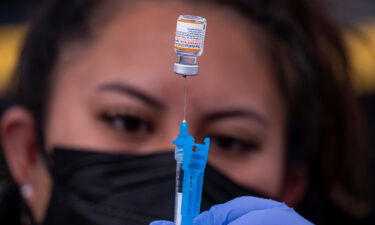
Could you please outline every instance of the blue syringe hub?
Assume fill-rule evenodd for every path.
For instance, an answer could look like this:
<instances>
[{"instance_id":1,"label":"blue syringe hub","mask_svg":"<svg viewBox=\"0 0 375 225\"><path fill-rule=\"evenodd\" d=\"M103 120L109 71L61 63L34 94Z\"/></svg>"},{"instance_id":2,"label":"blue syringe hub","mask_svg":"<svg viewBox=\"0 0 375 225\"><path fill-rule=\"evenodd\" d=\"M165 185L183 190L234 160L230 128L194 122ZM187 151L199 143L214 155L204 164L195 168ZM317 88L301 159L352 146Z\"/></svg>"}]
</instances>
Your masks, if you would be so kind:
<instances>
[{"instance_id":1,"label":"blue syringe hub","mask_svg":"<svg viewBox=\"0 0 375 225\"><path fill-rule=\"evenodd\" d=\"M185 149L189 149L193 147L194 143L194 138L188 134L188 124L185 120L181 123L180 127L180 131L176 140L172 142L175 146L176 145L175 155L175 159L180 162L182 161L184 152Z\"/></svg>"}]
</instances>

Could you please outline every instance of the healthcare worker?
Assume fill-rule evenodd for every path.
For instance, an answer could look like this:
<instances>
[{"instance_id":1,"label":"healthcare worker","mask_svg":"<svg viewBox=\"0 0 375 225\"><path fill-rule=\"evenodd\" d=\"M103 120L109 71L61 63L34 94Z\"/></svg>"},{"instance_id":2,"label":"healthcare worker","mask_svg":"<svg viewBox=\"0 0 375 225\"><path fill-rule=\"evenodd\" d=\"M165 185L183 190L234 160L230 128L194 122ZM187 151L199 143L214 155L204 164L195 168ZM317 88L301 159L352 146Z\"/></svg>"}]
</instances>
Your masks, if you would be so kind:
<instances>
[{"instance_id":1,"label":"healthcare worker","mask_svg":"<svg viewBox=\"0 0 375 225\"><path fill-rule=\"evenodd\" d=\"M200 71L199 76L189 79L188 116L191 134L198 140L208 136L212 139L202 198L202 210L206 210L196 220L197 224L215 225L222 224L281 224L302 225L314 223L332 223L366 212L365 193L363 187L361 123L349 82L346 60L341 40L336 29L328 20L316 1L308 0L206 0L198 1L146 0L138 1L100 0L50 0L44 2L30 25L9 97L13 103L2 115L1 122L3 154L12 182L3 188L1 208L1 224L51 224L90 225L147 224L156 220L173 220L175 165L172 142L178 133L183 107L183 80L172 72L172 66L176 58L173 48L176 16L183 14L204 16L208 21L204 56L199 57ZM338 218L330 212L342 212ZM160 221L153 224L170 224ZM299 214L290 207L297 207Z\"/></svg>"}]
</instances>

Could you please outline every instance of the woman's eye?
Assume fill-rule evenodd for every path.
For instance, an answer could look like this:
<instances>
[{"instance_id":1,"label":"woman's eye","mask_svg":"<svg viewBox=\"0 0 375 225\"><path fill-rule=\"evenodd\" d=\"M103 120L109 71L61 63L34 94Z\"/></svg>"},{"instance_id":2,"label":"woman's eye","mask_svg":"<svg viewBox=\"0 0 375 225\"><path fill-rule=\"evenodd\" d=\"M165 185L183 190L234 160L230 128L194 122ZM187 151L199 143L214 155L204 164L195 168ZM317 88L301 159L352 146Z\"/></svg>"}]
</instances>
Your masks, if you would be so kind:
<instances>
[{"instance_id":1,"label":"woman's eye","mask_svg":"<svg viewBox=\"0 0 375 225\"><path fill-rule=\"evenodd\" d=\"M216 136L211 136L212 144L213 145L220 150L227 151L225 152L241 153L245 153L259 149L258 148L258 144L255 143L251 141L244 140L240 138L233 137L229 136L220 135Z\"/></svg>"},{"instance_id":2,"label":"woman's eye","mask_svg":"<svg viewBox=\"0 0 375 225\"><path fill-rule=\"evenodd\" d=\"M138 135L147 134L152 131L151 130L151 123L142 118L134 115L105 115L103 117L105 121L115 128L121 130L121 131L131 135Z\"/></svg>"}]
</instances>

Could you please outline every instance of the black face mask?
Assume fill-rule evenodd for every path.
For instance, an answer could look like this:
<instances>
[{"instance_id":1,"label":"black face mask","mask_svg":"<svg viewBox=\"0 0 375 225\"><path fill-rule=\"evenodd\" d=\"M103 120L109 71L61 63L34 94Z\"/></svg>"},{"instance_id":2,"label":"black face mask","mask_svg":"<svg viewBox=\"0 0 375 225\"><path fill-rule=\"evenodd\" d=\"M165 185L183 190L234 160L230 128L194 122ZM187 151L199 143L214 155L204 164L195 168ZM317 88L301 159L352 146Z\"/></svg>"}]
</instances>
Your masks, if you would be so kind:
<instances>
[{"instance_id":1,"label":"black face mask","mask_svg":"<svg viewBox=\"0 0 375 225\"><path fill-rule=\"evenodd\" d=\"M89 151L83 151L58 148L54 150L52 174L54 178L54 184L51 198L44 222L45 225L75 224L80 225L145 225L157 219L173 220L175 189L175 167L174 152L146 155L133 155L101 153ZM202 210L208 210L210 206L228 201L238 196L249 195L262 197L262 195L237 185L208 165L204 177L202 204Z\"/></svg>"}]
</instances>

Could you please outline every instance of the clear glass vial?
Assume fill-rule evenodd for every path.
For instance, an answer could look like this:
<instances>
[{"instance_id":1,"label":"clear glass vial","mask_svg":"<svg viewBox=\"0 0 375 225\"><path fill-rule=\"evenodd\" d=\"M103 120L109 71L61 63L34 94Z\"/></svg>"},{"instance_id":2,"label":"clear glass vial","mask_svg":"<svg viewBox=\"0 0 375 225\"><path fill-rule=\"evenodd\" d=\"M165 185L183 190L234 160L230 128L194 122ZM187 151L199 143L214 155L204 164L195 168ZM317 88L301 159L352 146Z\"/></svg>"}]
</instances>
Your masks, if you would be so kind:
<instances>
[{"instance_id":1,"label":"clear glass vial","mask_svg":"<svg viewBox=\"0 0 375 225\"><path fill-rule=\"evenodd\" d=\"M197 56L202 55L204 46L205 32L207 23L205 18L197 16L187 15L180 15L177 20L176 32L175 39L174 47L175 51L178 55L178 61L174 65L174 72L184 76L197 75L198 73Z\"/></svg>"}]
</instances>

